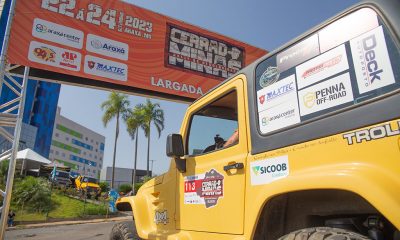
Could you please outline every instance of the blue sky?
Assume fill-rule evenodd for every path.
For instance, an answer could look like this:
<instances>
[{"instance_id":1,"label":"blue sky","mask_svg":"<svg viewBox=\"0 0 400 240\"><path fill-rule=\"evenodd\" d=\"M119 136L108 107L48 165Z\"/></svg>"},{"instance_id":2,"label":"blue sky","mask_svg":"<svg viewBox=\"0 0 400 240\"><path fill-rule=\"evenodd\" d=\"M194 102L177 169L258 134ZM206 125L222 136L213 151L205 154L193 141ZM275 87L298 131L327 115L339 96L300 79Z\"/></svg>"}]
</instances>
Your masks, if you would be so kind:
<instances>
[{"instance_id":1,"label":"blue sky","mask_svg":"<svg viewBox=\"0 0 400 240\"><path fill-rule=\"evenodd\" d=\"M270 51L275 49L308 30L358 2L354 0L332 0L328 1L314 0L305 0L301 1L285 0L276 1L266 0L255 0L251 1L239 0L204 0L200 1L156 0L127 0L132 4L190 23ZM100 108L101 103L106 100L109 93L105 91L63 85L59 101L61 108L61 114L105 136L106 142L104 161L104 166L111 166L115 126L115 121L111 121L106 128L102 125L101 118L103 113ZM165 129L162 133L160 139L154 128L151 137L151 149L150 159L154 160L154 172L159 174L168 170L170 161L165 154L166 135L179 132L180 126L184 116L187 105L163 100L151 99L155 102L159 102L165 113ZM133 168L134 143L125 131L126 127L122 125L120 131L117 153L116 166ZM146 168L147 141L142 132L139 136L138 168L142 169ZM130 96L131 105L145 102L145 98L136 96Z\"/></svg>"}]
</instances>

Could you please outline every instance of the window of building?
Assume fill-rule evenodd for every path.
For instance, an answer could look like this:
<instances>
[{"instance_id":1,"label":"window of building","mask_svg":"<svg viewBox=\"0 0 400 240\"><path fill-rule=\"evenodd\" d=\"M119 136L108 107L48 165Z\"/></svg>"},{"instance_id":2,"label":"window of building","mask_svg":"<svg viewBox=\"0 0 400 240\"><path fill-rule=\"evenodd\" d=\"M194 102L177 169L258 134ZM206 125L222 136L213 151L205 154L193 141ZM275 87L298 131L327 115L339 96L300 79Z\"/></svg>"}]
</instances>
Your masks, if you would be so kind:
<instances>
[{"instance_id":1,"label":"window of building","mask_svg":"<svg viewBox=\"0 0 400 240\"><path fill-rule=\"evenodd\" d=\"M66 137L65 140L68 141L69 141L69 137Z\"/></svg>"},{"instance_id":2,"label":"window of building","mask_svg":"<svg viewBox=\"0 0 400 240\"><path fill-rule=\"evenodd\" d=\"M59 155L59 152L57 151L54 152L56 153L54 154Z\"/></svg>"},{"instance_id":3,"label":"window of building","mask_svg":"<svg viewBox=\"0 0 400 240\"><path fill-rule=\"evenodd\" d=\"M94 142L92 138L91 141L92 144Z\"/></svg>"},{"instance_id":4,"label":"window of building","mask_svg":"<svg viewBox=\"0 0 400 240\"><path fill-rule=\"evenodd\" d=\"M100 142L96 141L96 145L100 144L98 143Z\"/></svg>"},{"instance_id":5,"label":"window of building","mask_svg":"<svg viewBox=\"0 0 400 240\"><path fill-rule=\"evenodd\" d=\"M82 152L84 153L82 154L86 156L86 152Z\"/></svg>"},{"instance_id":6,"label":"window of building","mask_svg":"<svg viewBox=\"0 0 400 240\"><path fill-rule=\"evenodd\" d=\"M85 140L88 141L88 137L85 137Z\"/></svg>"},{"instance_id":7,"label":"window of building","mask_svg":"<svg viewBox=\"0 0 400 240\"><path fill-rule=\"evenodd\" d=\"M99 164L99 167L102 168L102 164Z\"/></svg>"},{"instance_id":8,"label":"window of building","mask_svg":"<svg viewBox=\"0 0 400 240\"><path fill-rule=\"evenodd\" d=\"M97 156L95 154L94 158L97 159Z\"/></svg>"},{"instance_id":9,"label":"window of building","mask_svg":"<svg viewBox=\"0 0 400 240\"><path fill-rule=\"evenodd\" d=\"M62 153L62 157L65 157L67 155L64 153Z\"/></svg>"},{"instance_id":10,"label":"window of building","mask_svg":"<svg viewBox=\"0 0 400 240\"><path fill-rule=\"evenodd\" d=\"M53 154L53 149L50 149L50 153Z\"/></svg>"},{"instance_id":11,"label":"window of building","mask_svg":"<svg viewBox=\"0 0 400 240\"><path fill-rule=\"evenodd\" d=\"M236 91L234 91L204 107L192 116L188 138L187 140L188 144L188 155L199 155L229 147L238 143L238 135L237 131L238 127L237 104L237 96Z\"/></svg>"},{"instance_id":12,"label":"window of building","mask_svg":"<svg viewBox=\"0 0 400 240\"><path fill-rule=\"evenodd\" d=\"M59 137L59 133L55 133L55 136L58 137Z\"/></svg>"}]
</instances>

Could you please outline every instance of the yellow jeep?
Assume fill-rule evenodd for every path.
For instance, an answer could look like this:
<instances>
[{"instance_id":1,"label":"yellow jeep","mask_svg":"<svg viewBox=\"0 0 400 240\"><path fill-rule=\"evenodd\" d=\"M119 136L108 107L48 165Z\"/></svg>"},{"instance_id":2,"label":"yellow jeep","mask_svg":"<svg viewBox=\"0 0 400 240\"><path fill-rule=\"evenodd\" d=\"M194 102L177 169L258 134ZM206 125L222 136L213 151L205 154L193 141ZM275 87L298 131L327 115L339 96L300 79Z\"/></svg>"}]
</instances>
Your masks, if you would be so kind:
<instances>
[{"instance_id":1,"label":"yellow jeep","mask_svg":"<svg viewBox=\"0 0 400 240\"><path fill-rule=\"evenodd\" d=\"M110 239L180 239L184 240L305 239L353 239L400 240L400 40L400 2L395 0L385 1L368 1L358 4L265 56L228 79L189 106L179 133L168 135L166 153L172 159L169 171L144 184L135 196L120 198L115 205L119 211L133 211L134 221L115 224Z\"/></svg>"}]
</instances>

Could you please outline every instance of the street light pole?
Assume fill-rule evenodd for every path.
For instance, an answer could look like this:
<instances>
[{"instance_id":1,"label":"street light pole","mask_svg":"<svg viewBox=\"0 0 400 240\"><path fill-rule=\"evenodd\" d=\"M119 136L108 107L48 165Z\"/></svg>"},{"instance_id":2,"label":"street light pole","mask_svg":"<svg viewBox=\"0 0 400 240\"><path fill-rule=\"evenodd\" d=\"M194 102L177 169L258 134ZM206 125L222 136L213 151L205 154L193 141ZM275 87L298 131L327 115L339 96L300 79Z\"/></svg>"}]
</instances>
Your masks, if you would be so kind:
<instances>
[{"instance_id":1,"label":"street light pole","mask_svg":"<svg viewBox=\"0 0 400 240\"><path fill-rule=\"evenodd\" d=\"M153 175L153 163L157 160L150 160L151 162L151 178Z\"/></svg>"}]
</instances>

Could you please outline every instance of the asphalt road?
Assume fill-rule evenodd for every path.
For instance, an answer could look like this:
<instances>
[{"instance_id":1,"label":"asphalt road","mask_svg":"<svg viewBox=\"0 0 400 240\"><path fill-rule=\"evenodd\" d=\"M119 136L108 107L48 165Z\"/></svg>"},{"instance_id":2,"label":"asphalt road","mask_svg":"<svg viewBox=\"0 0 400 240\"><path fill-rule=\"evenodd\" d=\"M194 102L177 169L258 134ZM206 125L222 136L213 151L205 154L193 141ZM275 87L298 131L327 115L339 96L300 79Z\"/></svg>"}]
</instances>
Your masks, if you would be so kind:
<instances>
[{"instance_id":1,"label":"asphalt road","mask_svg":"<svg viewBox=\"0 0 400 240\"><path fill-rule=\"evenodd\" d=\"M15 230L7 231L5 235L5 240L55 240L53 239L60 240L108 240L112 228L115 222L104 222L100 223L91 223L74 225L60 226L48 227L31 229Z\"/></svg>"}]
</instances>

